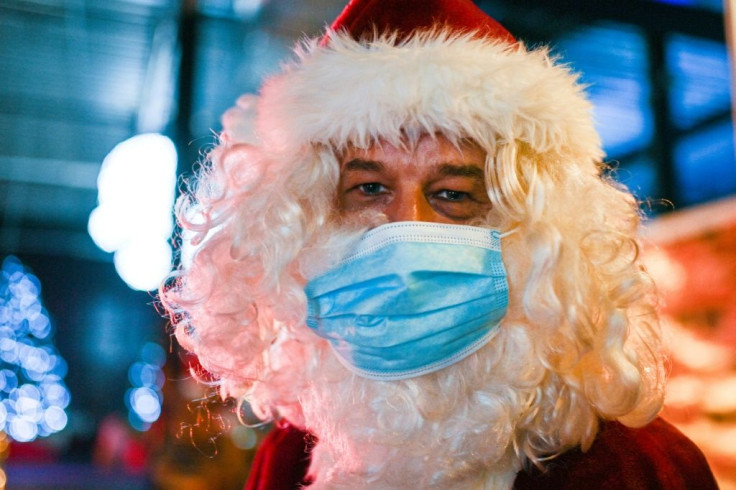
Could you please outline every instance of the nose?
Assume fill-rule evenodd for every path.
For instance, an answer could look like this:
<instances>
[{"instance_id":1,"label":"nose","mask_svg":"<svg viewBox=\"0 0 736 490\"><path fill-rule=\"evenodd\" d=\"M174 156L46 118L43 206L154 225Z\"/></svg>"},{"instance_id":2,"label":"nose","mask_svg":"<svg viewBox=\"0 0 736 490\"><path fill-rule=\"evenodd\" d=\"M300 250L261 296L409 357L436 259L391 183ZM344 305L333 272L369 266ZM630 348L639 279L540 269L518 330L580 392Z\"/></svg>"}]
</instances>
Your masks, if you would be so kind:
<instances>
[{"instance_id":1,"label":"nose","mask_svg":"<svg viewBox=\"0 0 736 490\"><path fill-rule=\"evenodd\" d=\"M426 198L421 187L414 189L400 189L395 196L385 213L390 222L405 221L421 221L430 222L439 221L439 217Z\"/></svg>"}]
</instances>

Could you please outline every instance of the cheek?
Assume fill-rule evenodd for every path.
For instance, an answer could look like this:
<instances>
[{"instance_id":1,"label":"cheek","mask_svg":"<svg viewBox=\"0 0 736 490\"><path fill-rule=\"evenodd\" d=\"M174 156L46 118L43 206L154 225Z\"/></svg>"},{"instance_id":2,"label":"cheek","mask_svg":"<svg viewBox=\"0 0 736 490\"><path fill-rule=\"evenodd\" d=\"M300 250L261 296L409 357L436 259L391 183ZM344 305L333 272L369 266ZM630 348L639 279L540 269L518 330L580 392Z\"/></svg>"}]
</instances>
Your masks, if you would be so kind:
<instances>
[{"instance_id":1,"label":"cheek","mask_svg":"<svg viewBox=\"0 0 736 490\"><path fill-rule=\"evenodd\" d=\"M336 200L338 213L343 216L348 216L357 214L372 213L381 213L385 212L391 197L385 195L373 196L374 197L356 196L355 194L347 195L339 193Z\"/></svg>"},{"instance_id":2,"label":"cheek","mask_svg":"<svg viewBox=\"0 0 736 490\"><path fill-rule=\"evenodd\" d=\"M523 309L523 295L527 277L530 269L531 259L528 249L522 245L521 241L517 237L513 235L502 240L502 258L507 273L509 289L509 308L507 318L521 318L524 316Z\"/></svg>"},{"instance_id":3,"label":"cheek","mask_svg":"<svg viewBox=\"0 0 736 490\"><path fill-rule=\"evenodd\" d=\"M488 210L483 217L482 226L489 226L501 231L502 233L510 229L515 226L514 223L510 222L507 217L489 203L488 206ZM502 241L502 249L505 248L506 242L512 240L504 238Z\"/></svg>"},{"instance_id":4,"label":"cheek","mask_svg":"<svg viewBox=\"0 0 736 490\"><path fill-rule=\"evenodd\" d=\"M339 208L339 220L341 224L350 228L368 228L368 229L388 223L390 221L387 216L383 211L372 206L368 206L350 210Z\"/></svg>"},{"instance_id":5,"label":"cheek","mask_svg":"<svg viewBox=\"0 0 736 490\"><path fill-rule=\"evenodd\" d=\"M343 214L347 211L347 207L349 204L346 199L343 191L342 190L342 184L340 184L336 190L334 202L335 202L335 208L339 214Z\"/></svg>"}]
</instances>

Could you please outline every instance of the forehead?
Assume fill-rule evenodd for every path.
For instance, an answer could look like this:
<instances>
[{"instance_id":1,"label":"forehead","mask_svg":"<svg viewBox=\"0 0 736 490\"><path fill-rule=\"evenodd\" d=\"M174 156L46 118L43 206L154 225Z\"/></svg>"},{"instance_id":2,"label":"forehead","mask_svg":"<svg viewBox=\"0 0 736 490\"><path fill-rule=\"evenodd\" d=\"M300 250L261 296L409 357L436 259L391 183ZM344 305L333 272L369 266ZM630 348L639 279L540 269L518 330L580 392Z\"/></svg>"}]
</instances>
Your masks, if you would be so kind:
<instances>
[{"instance_id":1,"label":"forehead","mask_svg":"<svg viewBox=\"0 0 736 490\"><path fill-rule=\"evenodd\" d=\"M461 139L457 141L450 141L446 136L439 135L424 135L414 141L407 140L395 143L380 139L364 148L349 145L342 151L337 154L342 165L356 159L386 163L404 163L409 165L427 163L474 163L482 165L485 159L485 153L479 145L469 139Z\"/></svg>"}]
</instances>

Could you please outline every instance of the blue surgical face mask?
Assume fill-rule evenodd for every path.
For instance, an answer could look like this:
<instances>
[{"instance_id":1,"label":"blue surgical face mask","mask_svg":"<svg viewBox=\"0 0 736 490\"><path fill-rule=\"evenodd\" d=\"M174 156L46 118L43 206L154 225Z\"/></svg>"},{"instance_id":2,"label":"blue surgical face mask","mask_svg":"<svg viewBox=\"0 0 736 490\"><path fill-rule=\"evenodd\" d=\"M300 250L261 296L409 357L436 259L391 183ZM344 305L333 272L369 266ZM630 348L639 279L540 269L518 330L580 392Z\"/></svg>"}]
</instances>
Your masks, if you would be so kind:
<instances>
[{"instance_id":1,"label":"blue surgical face mask","mask_svg":"<svg viewBox=\"0 0 736 490\"><path fill-rule=\"evenodd\" d=\"M436 371L460 361L487 343L506 312L508 303L508 286L500 248L500 232L493 230L469 226L420 222L397 222L378 227L366 233L352 252L330 271L308 282L305 288L308 304L307 325L330 342L337 356L347 368L364 377L382 380L406 379Z\"/></svg>"}]
</instances>

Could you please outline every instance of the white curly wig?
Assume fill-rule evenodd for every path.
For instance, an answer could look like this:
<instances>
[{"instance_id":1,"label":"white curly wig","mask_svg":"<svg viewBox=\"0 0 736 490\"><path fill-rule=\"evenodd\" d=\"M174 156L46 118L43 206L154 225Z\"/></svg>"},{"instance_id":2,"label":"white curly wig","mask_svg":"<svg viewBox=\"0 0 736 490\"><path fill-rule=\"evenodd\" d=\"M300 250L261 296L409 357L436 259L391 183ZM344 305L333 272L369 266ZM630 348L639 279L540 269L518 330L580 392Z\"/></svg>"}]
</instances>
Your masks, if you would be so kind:
<instances>
[{"instance_id":1,"label":"white curly wig","mask_svg":"<svg viewBox=\"0 0 736 490\"><path fill-rule=\"evenodd\" d=\"M222 395L246 399L263 418L284 417L318 436L310 470L316 487L348 488L380 481L382 488L471 486L471 480L508 488L522 464L538 464L574 446L590 447L602 418L641 427L661 409L664 379L654 285L637 261L640 215L633 195L604 175L600 142L592 124L591 108L571 70L551 59L547 51L436 27L399 39L391 33L357 41L346 33L332 31L324 42L308 41L297 49L297 60L265 83L259 97L244 97L224 117L224 130L190 194L179 201L178 217L198 251L161 293L181 344L198 356L205 369L219 376ZM509 274L510 298L509 312L489 344L456 365L422 377L388 382L362 379L344 369L326 344L305 326L305 282L326 268L364 227L342 222L335 209L339 169L337 155L349 145L365 149L380 140L399 145L415 142L422 135L441 135L456 143L469 138L486 152L486 184L492 207L506 218L501 228L518 230L503 241L503 257ZM507 469L501 476L492 476L499 465Z\"/></svg>"}]
</instances>

